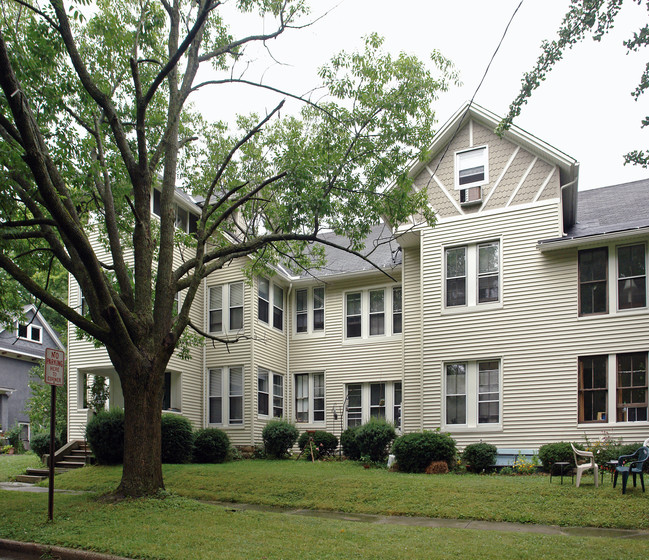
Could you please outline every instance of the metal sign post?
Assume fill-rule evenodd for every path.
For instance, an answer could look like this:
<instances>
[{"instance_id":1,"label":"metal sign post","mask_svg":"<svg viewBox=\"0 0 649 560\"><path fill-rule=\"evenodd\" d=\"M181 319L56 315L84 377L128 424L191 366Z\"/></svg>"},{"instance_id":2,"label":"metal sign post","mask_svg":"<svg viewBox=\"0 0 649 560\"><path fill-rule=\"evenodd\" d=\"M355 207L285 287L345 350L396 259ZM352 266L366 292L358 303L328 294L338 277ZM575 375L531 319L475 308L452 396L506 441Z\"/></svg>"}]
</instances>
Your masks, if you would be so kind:
<instances>
[{"instance_id":1,"label":"metal sign post","mask_svg":"<svg viewBox=\"0 0 649 560\"><path fill-rule=\"evenodd\" d=\"M55 429L56 397L56 387L64 385L64 369L65 353L59 350L48 348L45 355L45 383L51 384L51 403L50 428L49 478L48 499L48 517L49 521L53 521L54 476L55 470L55 462L54 458L55 450Z\"/></svg>"}]
</instances>

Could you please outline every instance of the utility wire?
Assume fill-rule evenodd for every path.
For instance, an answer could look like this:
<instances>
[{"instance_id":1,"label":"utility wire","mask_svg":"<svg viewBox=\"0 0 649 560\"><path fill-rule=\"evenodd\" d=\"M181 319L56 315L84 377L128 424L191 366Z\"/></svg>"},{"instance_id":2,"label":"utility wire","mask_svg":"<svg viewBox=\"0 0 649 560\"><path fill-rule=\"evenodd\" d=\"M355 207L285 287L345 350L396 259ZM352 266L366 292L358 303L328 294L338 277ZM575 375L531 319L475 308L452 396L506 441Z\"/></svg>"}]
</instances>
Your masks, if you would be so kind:
<instances>
[{"instance_id":1,"label":"utility wire","mask_svg":"<svg viewBox=\"0 0 649 560\"><path fill-rule=\"evenodd\" d=\"M464 118L470 109L479 90L483 83L498 52L505 38L513 20L525 0L521 0L513 13L493 54L478 85L473 94L462 117L459 119L457 127L448 143L447 143L444 151L426 185L428 187L433 179L446 155L451 144L457 135L463 123Z\"/></svg>"}]
</instances>

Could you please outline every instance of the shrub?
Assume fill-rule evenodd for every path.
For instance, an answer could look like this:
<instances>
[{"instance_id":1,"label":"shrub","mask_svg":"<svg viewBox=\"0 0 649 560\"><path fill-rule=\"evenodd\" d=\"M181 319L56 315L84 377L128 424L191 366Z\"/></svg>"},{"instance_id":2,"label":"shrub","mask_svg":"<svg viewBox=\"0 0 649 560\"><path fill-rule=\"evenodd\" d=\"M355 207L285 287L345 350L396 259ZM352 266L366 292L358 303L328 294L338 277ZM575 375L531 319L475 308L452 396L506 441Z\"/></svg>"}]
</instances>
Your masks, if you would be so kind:
<instances>
[{"instance_id":1,"label":"shrub","mask_svg":"<svg viewBox=\"0 0 649 560\"><path fill-rule=\"evenodd\" d=\"M313 440L313 453L315 459L333 455L338 445L338 438L333 434L325 431L317 430L312 434ZM309 447L309 439L311 435L309 432L303 432L300 436L297 443L301 451L304 451L304 457L310 460L311 458L311 453Z\"/></svg>"},{"instance_id":2,"label":"shrub","mask_svg":"<svg viewBox=\"0 0 649 560\"><path fill-rule=\"evenodd\" d=\"M292 424L283 420L272 420L267 423L262 432L262 438L266 455L272 458L283 458L289 455L290 450L298 439L299 433L298 429Z\"/></svg>"},{"instance_id":3,"label":"shrub","mask_svg":"<svg viewBox=\"0 0 649 560\"><path fill-rule=\"evenodd\" d=\"M484 471L495 464L497 449L494 445L486 443L474 443L466 446L462 455L462 461L467 464L467 468L470 472L479 473Z\"/></svg>"},{"instance_id":4,"label":"shrub","mask_svg":"<svg viewBox=\"0 0 649 560\"><path fill-rule=\"evenodd\" d=\"M22 430L20 425L17 422L13 427L8 430L6 434L6 437L9 443L14 449L16 453L23 453L25 450L22 439Z\"/></svg>"},{"instance_id":5,"label":"shrub","mask_svg":"<svg viewBox=\"0 0 649 560\"><path fill-rule=\"evenodd\" d=\"M194 438L193 459L194 463L221 463L227 460L230 443L228 436L224 431L216 428L206 428L197 431Z\"/></svg>"},{"instance_id":6,"label":"shrub","mask_svg":"<svg viewBox=\"0 0 649 560\"><path fill-rule=\"evenodd\" d=\"M49 454L50 450L50 437L49 433L42 432L33 435L30 444L31 450L38 455L42 461L44 454ZM60 438L55 436L55 449L61 448L62 443Z\"/></svg>"},{"instance_id":7,"label":"shrub","mask_svg":"<svg viewBox=\"0 0 649 560\"><path fill-rule=\"evenodd\" d=\"M361 425L355 433L358 447L361 456L367 456L371 461L378 462L387 460L390 447L396 436L395 429L392 424L382 419L371 419L368 423Z\"/></svg>"},{"instance_id":8,"label":"shrub","mask_svg":"<svg viewBox=\"0 0 649 560\"><path fill-rule=\"evenodd\" d=\"M355 426L348 428L342 432L340 439L341 446L345 457L351 460L360 460L361 454L358 444L357 437L357 432L360 426Z\"/></svg>"},{"instance_id":9,"label":"shrub","mask_svg":"<svg viewBox=\"0 0 649 560\"><path fill-rule=\"evenodd\" d=\"M124 444L124 412L120 409L112 409L108 411L102 411L95 415L88 423L86 427L86 438L98 464L118 464L123 462Z\"/></svg>"},{"instance_id":10,"label":"shrub","mask_svg":"<svg viewBox=\"0 0 649 560\"><path fill-rule=\"evenodd\" d=\"M574 468L574 457L570 442L558 442L542 445L539 450L538 457L542 464L545 471L549 472L552 465L557 462L569 462ZM578 445L574 446L580 449L583 448Z\"/></svg>"},{"instance_id":11,"label":"shrub","mask_svg":"<svg viewBox=\"0 0 649 560\"><path fill-rule=\"evenodd\" d=\"M394 443L392 449L400 471L405 472L425 472L426 468L434 461L445 461L450 467L455 460L456 450L456 443L450 435L439 431L431 432L423 432L406 434L397 438Z\"/></svg>"},{"instance_id":12,"label":"shrub","mask_svg":"<svg viewBox=\"0 0 649 560\"><path fill-rule=\"evenodd\" d=\"M191 423L188 419L182 416L174 414L163 414L161 420L161 453L162 463L187 463L191 462L193 449L194 439L193 431Z\"/></svg>"}]
</instances>

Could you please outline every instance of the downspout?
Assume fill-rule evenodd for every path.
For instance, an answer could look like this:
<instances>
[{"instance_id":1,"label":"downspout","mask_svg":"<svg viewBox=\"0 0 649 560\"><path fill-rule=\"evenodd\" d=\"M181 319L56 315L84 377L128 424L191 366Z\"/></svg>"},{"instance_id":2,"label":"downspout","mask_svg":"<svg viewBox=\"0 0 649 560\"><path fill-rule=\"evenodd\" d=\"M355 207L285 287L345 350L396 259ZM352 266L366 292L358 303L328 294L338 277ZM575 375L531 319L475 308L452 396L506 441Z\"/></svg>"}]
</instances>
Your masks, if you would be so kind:
<instances>
[{"instance_id":1,"label":"downspout","mask_svg":"<svg viewBox=\"0 0 649 560\"><path fill-rule=\"evenodd\" d=\"M257 313L254 308L256 302L259 300L255 298L255 289L258 289L258 278L254 277L251 290L252 294L251 306L247 306L250 310L250 330L251 336L250 341L251 373L250 394L248 400L250 403L250 445L254 448L256 444L255 441L255 435L256 423L254 402L255 396L254 386L255 384L255 348L256 344L255 337L255 326ZM244 295L244 325L245 323L245 297ZM245 378L245 365L244 368L244 388L246 387Z\"/></svg>"},{"instance_id":2,"label":"downspout","mask_svg":"<svg viewBox=\"0 0 649 560\"><path fill-rule=\"evenodd\" d=\"M208 390L209 392L208 383L208 371L206 361L206 345L204 341L203 345L202 360L203 394L202 405L203 409L202 413L203 419L203 427L209 427L208 408L207 404L208 400ZM209 310L206 314L206 310L208 309L207 278L203 277L203 305L202 307L204 315L204 322L203 327L207 333L209 329Z\"/></svg>"},{"instance_id":3,"label":"downspout","mask_svg":"<svg viewBox=\"0 0 649 560\"><path fill-rule=\"evenodd\" d=\"M291 281L288 288L286 310L287 308L286 321L286 396L287 394L286 403L286 410L288 414L289 403L292 402L290 398L290 387L292 386L290 382L290 348L289 344L291 332L290 325L290 320L291 315L289 310L290 300L293 285ZM289 418L291 417L286 413L286 417Z\"/></svg>"},{"instance_id":4,"label":"downspout","mask_svg":"<svg viewBox=\"0 0 649 560\"><path fill-rule=\"evenodd\" d=\"M560 187L560 191L561 209L561 225L559 235L562 236L565 234L564 206L564 190L575 185L578 181L578 177L566 184ZM575 188L575 194L573 197L572 204L576 213L577 195L577 191Z\"/></svg>"}]
</instances>

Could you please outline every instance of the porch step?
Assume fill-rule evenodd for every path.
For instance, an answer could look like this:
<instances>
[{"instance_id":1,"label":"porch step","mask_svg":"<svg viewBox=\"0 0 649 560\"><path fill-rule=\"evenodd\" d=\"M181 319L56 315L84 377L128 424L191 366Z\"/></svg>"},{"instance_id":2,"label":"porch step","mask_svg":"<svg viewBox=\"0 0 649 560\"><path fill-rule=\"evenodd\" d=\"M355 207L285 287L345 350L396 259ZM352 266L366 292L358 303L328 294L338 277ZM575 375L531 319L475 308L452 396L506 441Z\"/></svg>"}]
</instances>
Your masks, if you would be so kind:
<instances>
[{"instance_id":1,"label":"porch step","mask_svg":"<svg viewBox=\"0 0 649 560\"><path fill-rule=\"evenodd\" d=\"M56 468L61 467L69 469L80 468L84 467L86 463L84 461L68 460L64 460L62 461L57 461L56 464Z\"/></svg>"},{"instance_id":2,"label":"porch step","mask_svg":"<svg viewBox=\"0 0 649 560\"><path fill-rule=\"evenodd\" d=\"M14 480L17 482L29 483L34 484L46 479L47 479L47 476L40 476L28 474L21 475L17 475Z\"/></svg>"},{"instance_id":3,"label":"porch step","mask_svg":"<svg viewBox=\"0 0 649 560\"><path fill-rule=\"evenodd\" d=\"M29 475L41 477L49 477L49 468L28 468L25 475ZM55 474L59 474L67 471L67 469L59 468L55 468Z\"/></svg>"}]
</instances>

